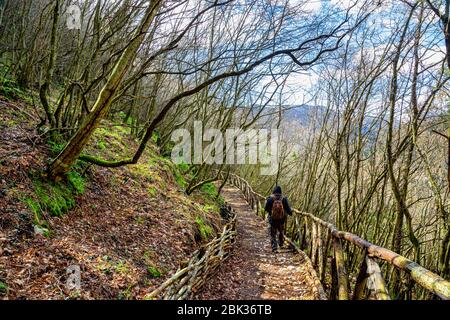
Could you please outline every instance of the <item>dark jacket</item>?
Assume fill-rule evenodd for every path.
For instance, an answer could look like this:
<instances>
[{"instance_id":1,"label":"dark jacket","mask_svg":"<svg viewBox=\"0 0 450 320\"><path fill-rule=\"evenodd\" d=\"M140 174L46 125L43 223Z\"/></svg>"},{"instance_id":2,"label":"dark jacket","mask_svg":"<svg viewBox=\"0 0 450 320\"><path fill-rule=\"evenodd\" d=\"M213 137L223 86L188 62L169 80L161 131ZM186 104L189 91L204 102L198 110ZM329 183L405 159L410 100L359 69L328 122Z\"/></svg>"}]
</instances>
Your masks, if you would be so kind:
<instances>
[{"instance_id":1,"label":"dark jacket","mask_svg":"<svg viewBox=\"0 0 450 320\"><path fill-rule=\"evenodd\" d=\"M280 199L281 197L284 210L287 215L292 215L292 210L289 204L287 197L282 196L281 187L278 186L274 188L273 193L273 194L266 199L265 210L268 214L269 220L270 223L271 221L271 215L274 198Z\"/></svg>"}]
</instances>

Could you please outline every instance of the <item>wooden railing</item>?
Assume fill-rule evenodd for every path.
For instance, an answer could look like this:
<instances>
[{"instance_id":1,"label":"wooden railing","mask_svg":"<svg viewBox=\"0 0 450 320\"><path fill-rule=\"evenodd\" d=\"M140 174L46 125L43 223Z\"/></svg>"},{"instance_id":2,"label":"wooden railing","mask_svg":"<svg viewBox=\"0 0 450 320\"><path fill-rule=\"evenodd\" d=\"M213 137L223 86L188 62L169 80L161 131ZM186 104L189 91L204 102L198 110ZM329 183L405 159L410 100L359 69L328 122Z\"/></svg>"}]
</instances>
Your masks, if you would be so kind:
<instances>
[{"instance_id":1,"label":"wooden railing","mask_svg":"<svg viewBox=\"0 0 450 320\"><path fill-rule=\"evenodd\" d=\"M148 299L179 300L188 299L200 289L210 277L214 275L222 262L229 256L235 242L236 236L236 214L232 211L228 211L227 222L224 226L222 233L211 241L194 252L189 261L185 267L181 267L168 279L152 292L144 298Z\"/></svg>"},{"instance_id":2,"label":"wooden railing","mask_svg":"<svg viewBox=\"0 0 450 320\"><path fill-rule=\"evenodd\" d=\"M381 300L386 300L390 298L384 279L376 259L383 260L401 270L408 273L417 284L441 298L446 300L450 300L450 282L436 274L424 268L417 263L386 248L378 246L351 233L339 230L332 224L320 219L312 214L293 209L296 214L293 218L293 229L298 237L297 241L299 246L307 253L318 272L321 282L325 282L327 274L327 266L330 265L331 277L330 299L346 300L351 298L356 300L365 298L365 289L369 290L369 296ZM350 298L349 289L349 278L346 270L345 257L343 246L344 242L357 246L363 250L363 257L360 269ZM266 219L266 214L263 209L264 196L254 191L247 181L237 175L229 174L228 181L241 190L248 202L258 215ZM219 174L220 179L226 179L225 174Z\"/></svg>"}]
</instances>

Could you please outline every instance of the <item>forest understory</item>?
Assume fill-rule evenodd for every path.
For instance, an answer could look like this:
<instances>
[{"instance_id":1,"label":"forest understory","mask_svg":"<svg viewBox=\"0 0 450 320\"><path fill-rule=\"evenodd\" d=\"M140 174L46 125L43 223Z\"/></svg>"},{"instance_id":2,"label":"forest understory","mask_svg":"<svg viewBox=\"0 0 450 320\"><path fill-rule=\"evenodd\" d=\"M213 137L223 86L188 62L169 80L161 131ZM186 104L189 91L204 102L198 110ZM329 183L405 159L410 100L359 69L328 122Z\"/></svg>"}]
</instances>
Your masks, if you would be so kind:
<instances>
[{"instance_id":1,"label":"forest understory","mask_svg":"<svg viewBox=\"0 0 450 320\"><path fill-rule=\"evenodd\" d=\"M221 223L216 201L212 195L201 191L189 197L182 190L184 181L180 173L174 176L175 166L159 155L155 148L149 148L140 164L118 169L85 167L78 176L83 190L74 190L47 181L41 175L45 164L52 155L52 147L46 142L46 137L37 133L35 120L29 117L33 111L26 103L19 101L8 101L0 96L0 206L1 210L0 221L0 299L142 299L192 254L195 249L218 231ZM94 144L92 150L103 151L106 147L112 154L135 146L136 142L125 137L110 124L105 124L105 131ZM80 266L82 287L80 291L67 289L68 268L74 265Z\"/></svg>"}]
</instances>

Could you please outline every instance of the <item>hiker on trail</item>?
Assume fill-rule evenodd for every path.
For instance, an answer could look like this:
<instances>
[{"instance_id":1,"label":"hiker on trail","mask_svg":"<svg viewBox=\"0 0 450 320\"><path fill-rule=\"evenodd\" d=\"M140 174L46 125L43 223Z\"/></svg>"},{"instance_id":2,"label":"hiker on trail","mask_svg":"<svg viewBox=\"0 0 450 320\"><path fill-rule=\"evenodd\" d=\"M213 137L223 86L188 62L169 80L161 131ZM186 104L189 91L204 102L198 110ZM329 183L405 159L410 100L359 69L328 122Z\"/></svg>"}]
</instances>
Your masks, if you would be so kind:
<instances>
[{"instance_id":1,"label":"hiker on trail","mask_svg":"<svg viewBox=\"0 0 450 320\"><path fill-rule=\"evenodd\" d=\"M281 188L280 186L276 186L273 191L272 195L267 198L265 206L265 210L268 214L269 228L271 239L272 252L276 252L277 248L277 231L278 233L279 246L282 247L283 246L284 238L285 222L286 224L287 215L292 215L292 210L288 202L287 197L283 197Z\"/></svg>"}]
</instances>

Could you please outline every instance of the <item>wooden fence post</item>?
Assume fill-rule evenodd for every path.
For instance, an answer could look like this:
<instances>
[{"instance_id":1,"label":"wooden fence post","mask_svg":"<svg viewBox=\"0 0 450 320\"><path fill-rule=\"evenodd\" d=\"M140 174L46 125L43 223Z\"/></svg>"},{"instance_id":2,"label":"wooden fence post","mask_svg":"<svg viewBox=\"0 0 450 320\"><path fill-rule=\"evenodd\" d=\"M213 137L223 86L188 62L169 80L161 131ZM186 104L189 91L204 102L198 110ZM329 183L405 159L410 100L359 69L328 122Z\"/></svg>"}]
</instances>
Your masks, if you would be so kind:
<instances>
[{"instance_id":1,"label":"wooden fence post","mask_svg":"<svg viewBox=\"0 0 450 320\"><path fill-rule=\"evenodd\" d=\"M295 238L298 239L299 246L301 249L301 244L302 238L300 222L299 221L298 216L295 216L295 230L293 231L293 235L294 233L296 234Z\"/></svg>"},{"instance_id":2,"label":"wooden fence post","mask_svg":"<svg viewBox=\"0 0 450 320\"><path fill-rule=\"evenodd\" d=\"M365 290L368 276L367 272L367 268L366 257L367 253L365 253L361 264L359 272L357 277L353 295L352 300L362 300L364 297Z\"/></svg>"},{"instance_id":3,"label":"wooden fence post","mask_svg":"<svg viewBox=\"0 0 450 320\"><path fill-rule=\"evenodd\" d=\"M306 217L303 218L302 229L303 230L302 235L301 246L299 247L303 250L306 250L307 246L307 222Z\"/></svg>"},{"instance_id":4,"label":"wooden fence post","mask_svg":"<svg viewBox=\"0 0 450 320\"><path fill-rule=\"evenodd\" d=\"M312 231L311 238L311 259L312 263L315 268L317 267L317 260L316 262L317 254L317 226L314 220L311 220L311 227Z\"/></svg>"},{"instance_id":5,"label":"wooden fence post","mask_svg":"<svg viewBox=\"0 0 450 320\"><path fill-rule=\"evenodd\" d=\"M330 267L331 277L330 294L330 298L331 300L335 300L337 299L338 285L338 279L336 267L336 260L334 256L331 259Z\"/></svg>"},{"instance_id":6,"label":"wooden fence post","mask_svg":"<svg viewBox=\"0 0 450 320\"><path fill-rule=\"evenodd\" d=\"M327 228L327 237L324 248L322 262L321 260L322 266L322 271L320 275L320 279L322 283L325 281L327 266L328 259L328 255L331 239L331 233Z\"/></svg>"},{"instance_id":7,"label":"wooden fence post","mask_svg":"<svg viewBox=\"0 0 450 320\"><path fill-rule=\"evenodd\" d=\"M317 259L316 257L318 269L318 274L321 275L323 266L322 264L323 256L323 245L322 226L319 224L317 224Z\"/></svg>"},{"instance_id":8,"label":"wooden fence post","mask_svg":"<svg viewBox=\"0 0 450 320\"><path fill-rule=\"evenodd\" d=\"M372 291L378 300L391 300L383 277L379 266L377 262L372 258L366 255L365 259L367 266L367 272L369 276L367 281L368 286Z\"/></svg>"},{"instance_id":9,"label":"wooden fence post","mask_svg":"<svg viewBox=\"0 0 450 320\"><path fill-rule=\"evenodd\" d=\"M306 233L305 231L306 236L305 249L307 252L308 257L311 258L311 254L312 238L312 232L311 223L309 219L310 218L305 218L305 227Z\"/></svg>"},{"instance_id":10,"label":"wooden fence post","mask_svg":"<svg viewBox=\"0 0 450 320\"><path fill-rule=\"evenodd\" d=\"M344 253L341 242L339 238L334 237L333 242L335 258L337 276L338 284L338 300L348 300L348 281L347 274L345 266L345 260Z\"/></svg>"}]
</instances>

